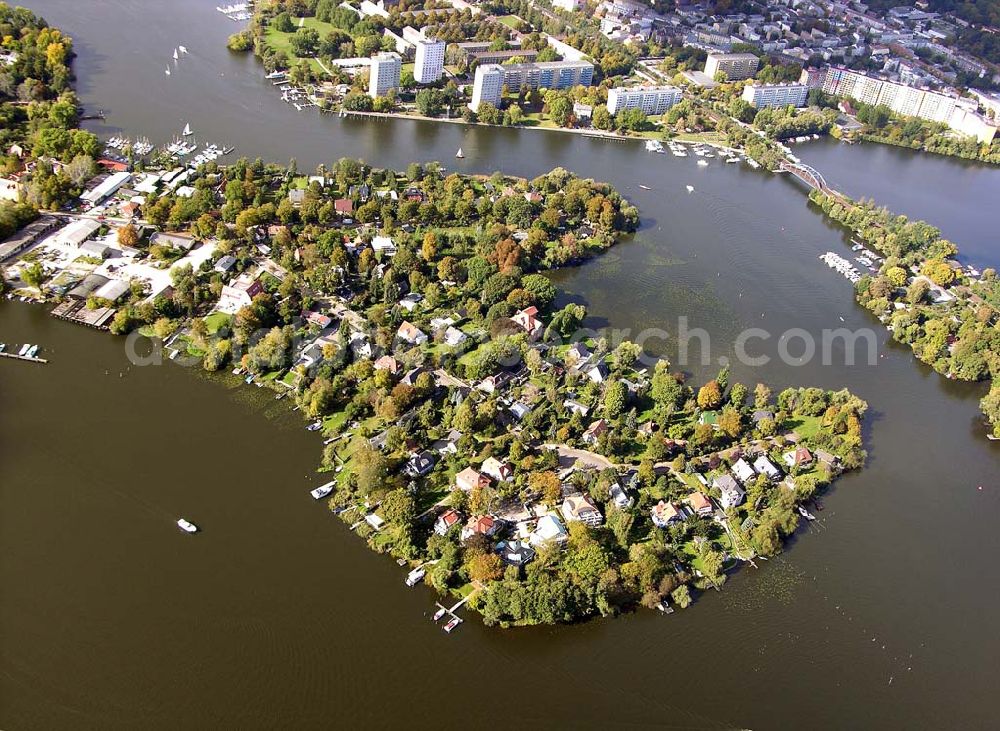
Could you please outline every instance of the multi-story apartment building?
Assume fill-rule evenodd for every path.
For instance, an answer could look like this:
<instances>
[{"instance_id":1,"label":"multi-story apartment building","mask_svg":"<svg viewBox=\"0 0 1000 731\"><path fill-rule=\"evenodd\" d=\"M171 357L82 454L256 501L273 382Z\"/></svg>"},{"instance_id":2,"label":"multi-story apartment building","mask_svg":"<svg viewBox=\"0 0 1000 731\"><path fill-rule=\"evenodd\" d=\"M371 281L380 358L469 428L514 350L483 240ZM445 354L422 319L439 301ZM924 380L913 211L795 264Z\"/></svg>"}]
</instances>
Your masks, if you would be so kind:
<instances>
[{"instance_id":1,"label":"multi-story apartment building","mask_svg":"<svg viewBox=\"0 0 1000 731\"><path fill-rule=\"evenodd\" d=\"M793 106L802 107L806 105L809 89L806 84L753 84L745 87L742 94L742 98L756 108Z\"/></svg>"},{"instance_id":2,"label":"multi-story apartment building","mask_svg":"<svg viewBox=\"0 0 1000 731\"><path fill-rule=\"evenodd\" d=\"M607 108L612 117L622 110L636 108L648 115L662 114L680 101L682 96L681 90L673 86L640 86L638 87L617 87L609 90Z\"/></svg>"},{"instance_id":3,"label":"multi-story apartment building","mask_svg":"<svg viewBox=\"0 0 1000 731\"><path fill-rule=\"evenodd\" d=\"M728 80L733 81L751 78L757 71L759 64L759 58L753 53L710 53L707 58L704 70L706 75L713 79L719 71L724 72Z\"/></svg>"},{"instance_id":4,"label":"multi-story apartment building","mask_svg":"<svg viewBox=\"0 0 1000 731\"><path fill-rule=\"evenodd\" d=\"M417 41L414 71L414 77L417 83L424 84L437 82L443 74L445 55L445 41L424 38Z\"/></svg>"},{"instance_id":5,"label":"multi-story apartment building","mask_svg":"<svg viewBox=\"0 0 1000 731\"><path fill-rule=\"evenodd\" d=\"M486 64L477 67L474 80L472 99L469 106L473 111L478 112L482 103L487 102L499 108L504 82L504 68L497 64Z\"/></svg>"},{"instance_id":6,"label":"multi-story apartment building","mask_svg":"<svg viewBox=\"0 0 1000 731\"><path fill-rule=\"evenodd\" d=\"M506 65L502 67L504 75L504 83L513 90L525 85L533 89L564 89L579 85L588 86L592 84L594 68L592 63L584 61L556 61Z\"/></svg>"},{"instance_id":7,"label":"multi-story apartment building","mask_svg":"<svg viewBox=\"0 0 1000 731\"><path fill-rule=\"evenodd\" d=\"M372 56L370 67L369 88L369 95L374 98L382 97L400 88L400 80L402 61L400 55L394 52L381 52Z\"/></svg>"}]
</instances>

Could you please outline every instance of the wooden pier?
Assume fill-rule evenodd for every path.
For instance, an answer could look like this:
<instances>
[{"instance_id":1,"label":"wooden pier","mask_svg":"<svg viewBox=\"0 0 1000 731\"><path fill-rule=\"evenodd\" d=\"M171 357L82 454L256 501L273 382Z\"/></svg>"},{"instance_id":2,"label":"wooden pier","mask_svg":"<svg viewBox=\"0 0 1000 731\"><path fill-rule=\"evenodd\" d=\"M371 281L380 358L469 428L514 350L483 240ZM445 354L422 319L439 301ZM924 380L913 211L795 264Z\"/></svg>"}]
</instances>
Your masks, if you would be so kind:
<instances>
[{"instance_id":1,"label":"wooden pier","mask_svg":"<svg viewBox=\"0 0 1000 731\"><path fill-rule=\"evenodd\" d=\"M0 357L2 357L34 363L44 364L49 363L45 358L23 356L16 353L2 351L4 352L0 352Z\"/></svg>"}]
</instances>

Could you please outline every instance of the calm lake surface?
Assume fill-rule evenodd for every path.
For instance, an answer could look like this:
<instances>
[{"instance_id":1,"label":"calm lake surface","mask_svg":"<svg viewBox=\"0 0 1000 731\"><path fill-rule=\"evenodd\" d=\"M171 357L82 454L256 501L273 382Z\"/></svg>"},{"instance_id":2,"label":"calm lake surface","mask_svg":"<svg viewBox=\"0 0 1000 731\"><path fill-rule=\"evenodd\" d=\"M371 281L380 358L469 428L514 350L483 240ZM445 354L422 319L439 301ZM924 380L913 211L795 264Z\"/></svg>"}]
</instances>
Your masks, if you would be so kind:
<instances>
[{"instance_id":1,"label":"calm lake surface","mask_svg":"<svg viewBox=\"0 0 1000 731\"><path fill-rule=\"evenodd\" d=\"M428 588L406 589L396 563L373 553L308 496L322 444L294 414L259 390L176 366L130 368L120 339L54 320L40 307L0 302L0 341L42 343L49 366L0 361L0 728L13 729L417 727L706 728L996 728L999 584L995 558L1000 550L1000 444L985 440L977 412L982 386L950 383L918 363L854 304L849 283L816 260L827 249L846 254L845 237L810 210L796 181L730 165L646 154L641 147L544 132L488 130L400 121L364 122L300 113L282 102L250 58L229 56L223 42L236 28L206 0L150 2L43 0L28 4L75 38L80 93L87 107L110 112L102 132L123 131L162 143L189 121L201 140L238 145L238 154L298 162L301 170L351 155L385 167L435 159L462 171L536 175L559 165L613 183L640 207L644 224L635 238L583 267L554 274L565 299L586 302L594 327L676 329L681 315L711 335L711 363L685 366L699 377L714 371L742 328L763 327L774 336L751 350L773 357L764 368L734 367L734 381L850 388L869 401L869 467L838 482L816 524L800 532L780 558L733 576L722 593L702 596L692 609L666 617L650 612L578 626L504 631L469 621L449 637L430 621L434 598ZM882 147L815 143L797 152L846 193L869 196L938 225L978 265L1000 264L995 202L1000 194L1000 170ZM814 335L839 326L876 329L878 364L847 366L841 347L830 365L785 365L774 357L781 332L799 326ZM168 78L163 70L178 43L191 51ZM172 523L183 514L205 530L188 539ZM668 337L661 349L676 358L676 340Z\"/></svg>"}]
</instances>

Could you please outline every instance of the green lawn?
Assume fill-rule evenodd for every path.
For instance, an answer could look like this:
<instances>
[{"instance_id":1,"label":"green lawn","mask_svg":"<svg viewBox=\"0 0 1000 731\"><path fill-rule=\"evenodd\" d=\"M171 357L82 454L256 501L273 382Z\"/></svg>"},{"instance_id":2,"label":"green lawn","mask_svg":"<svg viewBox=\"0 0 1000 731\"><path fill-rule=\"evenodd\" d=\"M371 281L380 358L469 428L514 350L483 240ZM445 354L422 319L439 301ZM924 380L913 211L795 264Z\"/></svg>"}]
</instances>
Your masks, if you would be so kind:
<instances>
[{"instance_id":1,"label":"green lawn","mask_svg":"<svg viewBox=\"0 0 1000 731\"><path fill-rule=\"evenodd\" d=\"M523 21L517 15L505 15L497 18L498 21L510 28L516 30Z\"/></svg>"},{"instance_id":2,"label":"green lawn","mask_svg":"<svg viewBox=\"0 0 1000 731\"><path fill-rule=\"evenodd\" d=\"M209 334L214 335L222 328L229 325L232 319L230 315L220 312L214 312L204 318L206 327Z\"/></svg>"},{"instance_id":3,"label":"green lawn","mask_svg":"<svg viewBox=\"0 0 1000 731\"><path fill-rule=\"evenodd\" d=\"M264 37L265 44L276 51L283 51L288 57L290 61L294 63L300 60L291 50L290 42L293 33L283 33L277 30L272 26L267 27ZM303 19L292 18L297 30L301 19L302 27L315 29L322 37L336 28L331 24L319 21L313 17L308 17ZM306 59L315 72L324 73L323 68L315 58Z\"/></svg>"},{"instance_id":4,"label":"green lawn","mask_svg":"<svg viewBox=\"0 0 1000 731\"><path fill-rule=\"evenodd\" d=\"M787 429L795 431L801 439L810 439L816 436L822 425L822 417L801 416L786 421L783 426Z\"/></svg>"}]
</instances>

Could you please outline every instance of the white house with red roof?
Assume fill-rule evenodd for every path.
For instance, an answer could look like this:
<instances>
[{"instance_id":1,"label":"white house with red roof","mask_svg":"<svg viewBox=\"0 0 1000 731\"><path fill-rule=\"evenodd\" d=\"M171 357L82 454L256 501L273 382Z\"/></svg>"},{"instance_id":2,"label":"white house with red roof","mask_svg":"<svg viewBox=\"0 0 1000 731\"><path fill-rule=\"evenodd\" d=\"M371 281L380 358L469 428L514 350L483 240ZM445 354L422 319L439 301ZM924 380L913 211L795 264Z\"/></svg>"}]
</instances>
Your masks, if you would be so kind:
<instances>
[{"instance_id":1,"label":"white house with red roof","mask_svg":"<svg viewBox=\"0 0 1000 731\"><path fill-rule=\"evenodd\" d=\"M540 319L538 319L538 309L534 306L530 306L514 314L511 319L517 325L528 334L530 340L535 340L541 336L544 326Z\"/></svg>"}]
</instances>

